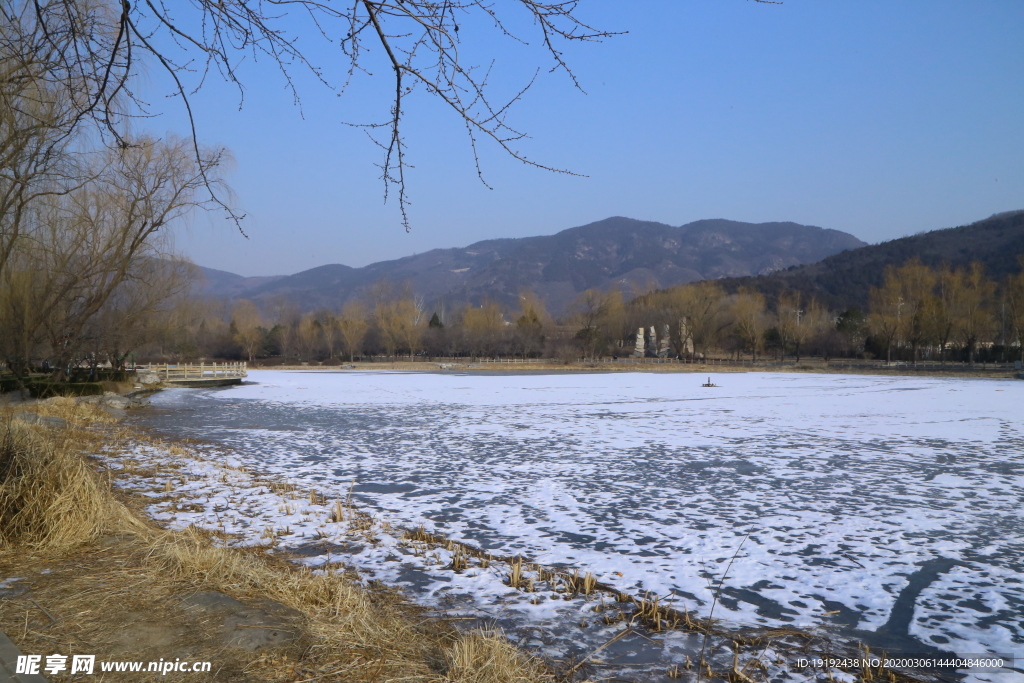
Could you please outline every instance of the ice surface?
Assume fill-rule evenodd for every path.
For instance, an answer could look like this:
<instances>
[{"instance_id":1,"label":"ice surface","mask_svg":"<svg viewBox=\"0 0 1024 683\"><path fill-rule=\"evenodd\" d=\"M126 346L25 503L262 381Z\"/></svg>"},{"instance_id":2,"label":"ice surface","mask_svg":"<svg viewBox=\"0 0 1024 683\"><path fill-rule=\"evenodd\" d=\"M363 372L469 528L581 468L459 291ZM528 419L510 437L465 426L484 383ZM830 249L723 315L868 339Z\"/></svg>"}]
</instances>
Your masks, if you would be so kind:
<instances>
[{"instance_id":1,"label":"ice surface","mask_svg":"<svg viewBox=\"0 0 1024 683\"><path fill-rule=\"evenodd\" d=\"M519 555L549 565L581 568L624 590L674 596L675 604L706 615L711 597L708 581L720 576L740 545L715 615L736 624L784 625L860 635L880 634L921 653L933 648L956 653L1015 652L1024 641L1024 434L1020 423L1024 381L757 373L713 375L717 388L702 388L707 374L609 374L485 375L252 371L249 384L228 389L168 390L154 397L156 412L138 419L169 434L205 439L226 448L246 470L324 493L331 501L346 498L352 481L354 499L391 523L425 527L501 555ZM499 570L409 574L410 550L385 533L382 542L348 549L344 558L387 580L404 583L424 601L487 610L496 605L541 619L578 605L531 604L503 584ZM326 509L289 508L270 492L201 491L196 471L195 497L209 497L193 510L160 508L158 515L170 524L218 526L258 544L268 528L288 529L284 542L299 546L321 534ZM441 567L452 559L442 553L429 561L416 557L418 568ZM184 471L212 465L182 460ZM220 477L248 476L223 468Z\"/></svg>"}]
</instances>

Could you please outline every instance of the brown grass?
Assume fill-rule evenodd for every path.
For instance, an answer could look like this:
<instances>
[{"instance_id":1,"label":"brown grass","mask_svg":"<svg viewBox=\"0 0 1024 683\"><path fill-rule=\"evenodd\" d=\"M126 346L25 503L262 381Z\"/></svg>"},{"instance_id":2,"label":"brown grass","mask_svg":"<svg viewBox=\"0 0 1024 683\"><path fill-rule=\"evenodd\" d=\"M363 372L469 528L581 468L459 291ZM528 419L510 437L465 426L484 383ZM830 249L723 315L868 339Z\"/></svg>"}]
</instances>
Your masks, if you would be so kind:
<instances>
[{"instance_id":1,"label":"brown grass","mask_svg":"<svg viewBox=\"0 0 1024 683\"><path fill-rule=\"evenodd\" d=\"M448 678L455 683L489 683L493 681L513 681L531 683L549 678L543 665L538 661L524 658L522 653L509 644L500 631L480 631L467 634L454 643L446 652L448 664Z\"/></svg>"},{"instance_id":2,"label":"brown grass","mask_svg":"<svg viewBox=\"0 0 1024 683\"><path fill-rule=\"evenodd\" d=\"M0 611L0 627L27 652L51 652L55 642L96 653L99 659L143 659L143 652L126 651L132 634L156 626L180 634L174 645L194 658L220 662L222 679L261 681L281 680L420 681L427 683L503 683L554 680L542 662L513 647L499 632L461 632L445 621L428 619L393 590L364 588L343 572L313 572L261 551L218 547L211 533L192 528L180 533L159 529L139 512L142 503L122 498L87 454L127 436L111 428L106 413L69 399L33 405L38 413L65 418L71 426L56 430L11 420L12 410L0 412L0 576L24 576L45 567L50 572L26 579L27 594L0 600L14 606ZM280 651L258 654L216 646L214 627L187 615L180 605L182 596L214 589L249 604L267 599L296 610L303 616L291 627L302 633L298 641Z\"/></svg>"},{"instance_id":3,"label":"brown grass","mask_svg":"<svg viewBox=\"0 0 1024 683\"><path fill-rule=\"evenodd\" d=\"M108 484L98 477L94 469L70 444L74 430L53 430L8 420L0 429L0 550L22 547L37 550L63 550L95 539L104 534L122 530L135 531L145 526L110 494Z\"/></svg>"}]
</instances>

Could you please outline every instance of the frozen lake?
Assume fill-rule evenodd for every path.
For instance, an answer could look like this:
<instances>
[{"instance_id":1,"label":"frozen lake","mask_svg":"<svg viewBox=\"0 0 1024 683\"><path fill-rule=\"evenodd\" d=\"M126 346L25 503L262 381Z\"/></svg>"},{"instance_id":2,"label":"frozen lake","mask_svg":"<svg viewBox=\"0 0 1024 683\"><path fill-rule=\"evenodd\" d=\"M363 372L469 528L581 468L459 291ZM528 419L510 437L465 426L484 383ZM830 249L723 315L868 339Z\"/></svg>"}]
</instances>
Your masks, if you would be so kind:
<instances>
[{"instance_id":1,"label":"frozen lake","mask_svg":"<svg viewBox=\"0 0 1024 683\"><path fill-rule=\"evenodd\" d=\"M246 466L342 498L353 481L358 502L383 518L411 527L419 524L485 549L554 566L579 567L632 594L650 591L706 616L711 600L709 577L719 577L745 536L715 615L737 625L789 626L840 634L901 652L1008 653L1024 651L1024 387L1022 381L762 373L715 374L716 388L702 388L707 374L487 374L251 371L249 384L224 389L168 390L153 397L156 410L135 420L172 436L200 438L227 447ZM464 578L412 578L396 564L381 577L407 585L427 603L458 592L487 610L497 590ZM255 533L274 515L272 510L250 524ZM522 612L543 619L544 611L523 604ZM198 521L181 514L170 521Z\"/></svg>"}]
</instances>

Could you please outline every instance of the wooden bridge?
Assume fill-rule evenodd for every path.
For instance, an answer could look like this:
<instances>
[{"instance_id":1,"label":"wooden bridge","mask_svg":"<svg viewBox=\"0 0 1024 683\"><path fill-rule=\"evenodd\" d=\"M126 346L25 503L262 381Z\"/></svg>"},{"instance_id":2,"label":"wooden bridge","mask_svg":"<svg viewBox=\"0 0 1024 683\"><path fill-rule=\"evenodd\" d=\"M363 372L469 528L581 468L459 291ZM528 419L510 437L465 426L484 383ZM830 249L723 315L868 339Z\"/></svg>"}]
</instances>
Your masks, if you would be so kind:
<instances>
[{"instance_id":1,"label":"wooden bridge","mask_svg":"<svg viewBox=\"0 0 1024 683\"><path fill-rule=\"evenodd\" d=\"M137 365L136 374L146 373L155 374L159 380L165 384L175 386L198 387L226 386L236 384L240 384L247 375L247 362L234 362L230 363L168 364Z\"/></svg>"}]
</instances>

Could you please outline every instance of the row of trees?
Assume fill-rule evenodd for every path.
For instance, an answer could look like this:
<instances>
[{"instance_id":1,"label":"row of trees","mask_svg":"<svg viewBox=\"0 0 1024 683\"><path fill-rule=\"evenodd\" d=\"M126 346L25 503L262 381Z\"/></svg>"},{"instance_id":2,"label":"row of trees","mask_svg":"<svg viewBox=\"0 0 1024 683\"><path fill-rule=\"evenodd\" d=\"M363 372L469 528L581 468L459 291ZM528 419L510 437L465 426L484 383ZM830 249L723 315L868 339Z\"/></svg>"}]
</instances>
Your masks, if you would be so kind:
<instances>
[{"instance_id":1,"label":"row of trees","mask_svg":"<svg viewBox=\"0 0 1024 683\"><path fill-rule=\"evenodd\" d=\"M761 293L747 288L730 294L714 281L698 282L649 293L626 302L618 290L582 292L566 315L555 319L533 293L524 292L513 310L492 302L429 310L411 289L383 282L370 289L363 301L350 301L339 311L322 310L304 313L283 297L264 302L238 301L229 309L208 307L197 313L195 302L189 303L193 314L165 327L188 340L165 343L161 350L173 354L241 357L250 360L275 356L311 361L352 360L364 355L409 356L415 355L483 357L500 356L578 358L634 355L639 330L645 355L698 358L714 354L780 359L811 354L825 357L848 356L947 360L953 353L973 363L979 348L1019 354L1024 331L1024 270L1000 285L987 279L978 263L966 268L930 268L915 260L886 271L884 286L871 290L869 310L831 311L796 291L783 292L771 305Z\"/></svg>"},{"instance_id":2,"label":"row of trees","mask_svg":"<svg viewBox=\"0 0 1024 683\"><path fill-rule=\"evenodd\" d=\"M252 361L272 356L285 356L306 361L351 360L364 355L408 356L412 355L486 357L498 356L578 358L593 358L608 355L626 356L634 354L638 328L654 329L655 339L646 338L642 345L649 354L698 357L715 352L765 354L801 353L805 348L824 349L823 336L838 335L832 314L812 301L802 306L799 294L785 294L774 312L767 310L764 297L753 290L730 295L714 282L702 282L644 295L626 304L620 291L587 290L578 297L567 316L552 318L541 300L530 292L523 292L516 308L511 310L492 302L430 311L408 288L379 283L362 302L349 302L339 311L321 310L304 314L286 299L278 298L259 304L248 300L237 301L229 311L208 306L205 313L166 328L185 340L165 340L160 350L167 355L231 355Z\"/></svg>"},{"instance_id":3,"label":"row of trees","mask_svg":"<svg viewBox=\"0 0 1024 683\"><path fill-rule=\"evenodd\" d=\"M773 303L751 288L729 293L714 281L699 282L645 294L627 302L619 291L588 290L579 296L565 316L555 319L536 296L524 291L514 310L495 304L429 308L409 288L381 282L360 301L351 301L339 310L304 312L286 298L229 303L188 297L188 282L195 274L187 262L148 255L126 260L126 272L107 293L96 286L101 270L80 259L77 250L67 248L65 256L76 254L76 267L48 265L43 271L24 268L24 250L17 252L17 265L6 268L7 286L2 296L6 321L19 311L25 347L16 348L18 337L4 336L4 351L9 364L15 358L47 358L56 365L72 366L83 359L121 362L131 350L153 360L192 360L203 358L280 359L290 361L341 362L369 355L455 357L550 357L568 360L634 355L639 331L644 355L695 358L720 355L801 359L801 355L879 357L908 360L961 358L972 361L980 348L993 360L993 348L1019 357L1024 325L1024 271L999 286L985 278L978 264L965 269L929 268L915 261L887 270L883 287L872 290L870 310L831 311L795 291L783 292ZM61 302L59 285L73 282L79 286L64 288L70 298ZM54 258L63 242L57 239L46 251Z\"/></svg>"},{"instance_id":4,"label":"row of trees","mask_svg":"<svg viewBox=\"0 0 1024 683\"><path fill-rule=\"evenodd\" d=\"M922 350L945 361L950 349L957 347L965 353L969 362L973 362L980 345L1021 346L1024 339L1024 257L1021 257L1022 271L1010 276L1001 284L988 279L981 264L975 263L966 268L928 267L915 258L902 266L887 268L883 287L871 289L868 322L870 330L885 350L887 359L891 359L894 350L909 349L910 359L917 362Z\"/></svg>"}]
</instances>

